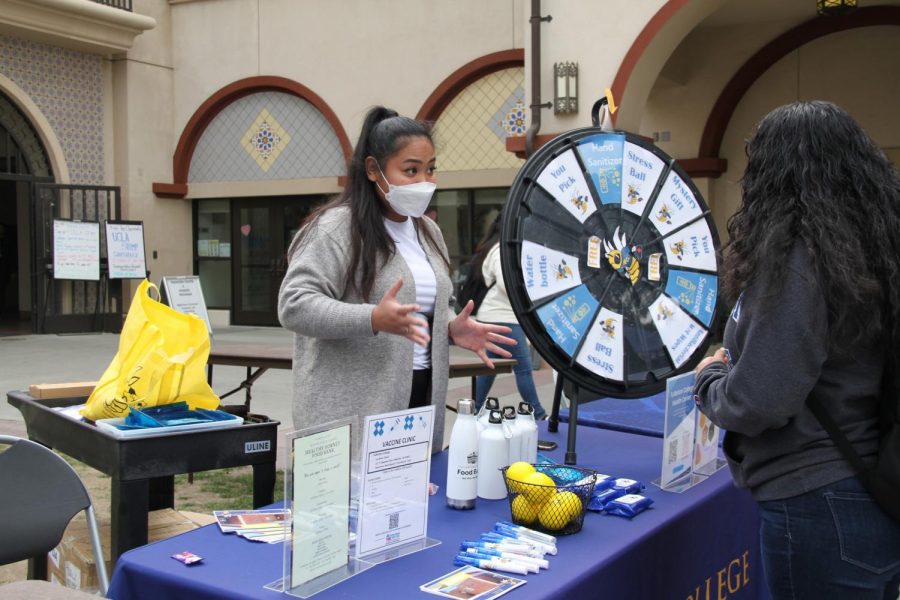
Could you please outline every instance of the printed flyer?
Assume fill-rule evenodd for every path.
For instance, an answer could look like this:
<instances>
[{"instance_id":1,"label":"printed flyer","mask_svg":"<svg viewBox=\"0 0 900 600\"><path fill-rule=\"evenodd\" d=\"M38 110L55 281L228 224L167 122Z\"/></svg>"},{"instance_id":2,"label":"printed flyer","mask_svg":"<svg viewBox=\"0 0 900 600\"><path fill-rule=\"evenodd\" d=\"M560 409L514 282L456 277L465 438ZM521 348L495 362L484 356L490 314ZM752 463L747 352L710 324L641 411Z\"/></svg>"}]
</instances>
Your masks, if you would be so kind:
<instances>
[{"instance_id":1,"label":"printed flyer","mask_svg":"<svg viewBox=\"0 0 900 600\"><path fill-rule=\"evenodd\" d=\"M427 538L428 488L430 467L432 430L435 406L430 406L366 417L362 451L363 462L356 550L359 557Z\"/></svg>"},{"instance_id":2,"label":"printed flyer","mask_svg":"<svg viewBox=\"0 0 900 600\"><path fill-rule=\"evenodd\" d=\"M695 436L694 464L693 471L705 475L709 475L713 473L719 468L718 453L718 445L720 429L705 415L697 410L698 414Z\"/></svg>"},{"instance_id":3,"label":"printed flyer","mask_svg":"<svg viewBox=\"0 0 900 600\"><path fill-rule=\"evenodd\" d=\"M444 597L450 598L472 600L487 600L498 597L515 588L525 584L526 580L514 577L504 573L491 572L471 566L465 566L420 586L422 591Z\"/></svg>"},{"instance_id":4,"label":"printed flyer","mask_svg":"<svg viewBox=\"0 0 900 600\"><path fill-rule=\"evenodd\" d=\"M296 586L343 566L348 563L351 430L350 424L292 439L293 481L293 513L295 517L293 524L291 584Z\"/></svg>"}]
</instances>

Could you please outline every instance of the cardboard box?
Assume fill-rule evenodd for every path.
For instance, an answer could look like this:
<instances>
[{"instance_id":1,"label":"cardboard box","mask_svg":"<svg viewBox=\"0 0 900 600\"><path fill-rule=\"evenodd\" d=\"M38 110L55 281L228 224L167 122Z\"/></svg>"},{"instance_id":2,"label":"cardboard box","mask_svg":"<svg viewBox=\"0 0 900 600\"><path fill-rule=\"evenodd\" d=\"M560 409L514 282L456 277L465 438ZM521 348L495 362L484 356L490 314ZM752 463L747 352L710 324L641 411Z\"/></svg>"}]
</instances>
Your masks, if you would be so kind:
<instances>
[{"instance_id":1,"label":"cardboard box","mask_svg":"<svg viewBox=\"0 0 900 600\"><path fill-rule=\"evenodd\" d=\"M37 399L46 399L76 397L88 396L92 393L98 382L96 381L87 381L83 382L59 383L49 383L33 384L29 386L29 395Z\"/></svg>"},{"instance_id":2,"label":"cardboard box","mask_svg":"<svg viewBox=\"0 0 900 600\"><path fill-rule=\"evenodd\" d=\"M81 518L73 521L67 529L60 544L48 554L48 581L56 581L69 588L89 592L97 592L99 588L94 556L85 519ZM173 509L161 509L148 513L148 542L154 542L200 527L197 523ZM110 525L104 522L98 525L108 576L111 576L113 566L110 559Z\"/></svg>"}]
</instances>

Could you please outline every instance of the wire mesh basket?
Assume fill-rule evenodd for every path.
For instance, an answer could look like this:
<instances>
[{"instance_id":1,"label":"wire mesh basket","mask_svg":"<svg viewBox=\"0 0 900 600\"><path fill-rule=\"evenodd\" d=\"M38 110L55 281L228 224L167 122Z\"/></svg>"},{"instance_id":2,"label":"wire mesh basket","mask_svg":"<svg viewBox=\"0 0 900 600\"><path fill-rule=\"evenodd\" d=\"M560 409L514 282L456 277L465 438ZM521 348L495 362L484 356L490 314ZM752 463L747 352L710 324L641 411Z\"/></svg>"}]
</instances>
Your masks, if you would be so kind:
<instances>
[{"instance_id":1,"label":"wire mesh basket","mask_svg":"<svg viewBox=\"0 0 900 600\"><path fill-rule=\"evenodd\" d=\"M517 524L557 536L576 533L581 530L587 506L594 488L596 473L593 469L563 465L516 463L502 470L508 493L512 521Z\"/></svg>"}]
</instances>

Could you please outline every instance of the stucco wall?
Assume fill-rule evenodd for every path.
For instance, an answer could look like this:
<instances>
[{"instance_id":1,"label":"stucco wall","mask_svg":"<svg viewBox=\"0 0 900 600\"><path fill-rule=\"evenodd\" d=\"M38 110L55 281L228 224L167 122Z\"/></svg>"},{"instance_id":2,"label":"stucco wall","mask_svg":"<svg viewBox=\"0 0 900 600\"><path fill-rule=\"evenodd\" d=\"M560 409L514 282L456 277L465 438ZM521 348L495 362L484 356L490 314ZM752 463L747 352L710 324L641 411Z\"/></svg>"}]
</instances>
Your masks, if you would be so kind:
<instances>
[{"instance_id":1,"label":"stucco wall","mask_svg":"<svg viewBox=\"0 0 900 600\"><path fill-rule=\"evenodd\" d=\"M822 99L837 102L858 119L880 145L888 148L900 146L900 115L893 107L900 88L900 27L870 27L850 30L820 38L785 56L765 72L751 87L736 108L723 138L720 156L728 160L728 171L710 183L707 200L713 210L720 233L724 234L725 223L740 203L739 180L745 165L743 140L750 135L756 122L774 107L801 99ZM660 148L676 158L696 158L706 120L719 94L738 68L753 54L797 22L771 22L725 27L700 27L687 36L666 64L643 111L639 133L651 137L656 133L669 132L670 140L657 142Z\"/></svg>"}]
</instances>

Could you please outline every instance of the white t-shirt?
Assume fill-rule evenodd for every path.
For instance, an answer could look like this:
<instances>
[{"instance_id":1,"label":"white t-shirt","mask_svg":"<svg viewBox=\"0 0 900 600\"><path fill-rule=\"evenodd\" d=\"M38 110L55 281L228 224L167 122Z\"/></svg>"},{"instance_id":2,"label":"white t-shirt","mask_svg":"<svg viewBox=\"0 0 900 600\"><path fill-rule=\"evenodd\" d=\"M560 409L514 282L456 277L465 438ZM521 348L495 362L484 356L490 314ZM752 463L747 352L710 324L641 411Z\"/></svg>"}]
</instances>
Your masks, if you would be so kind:
<instances>
[{"instance_id":1,"label":"white t-shirt","mask_svg":"<svg viewBox=\"0 0 900 600\"><path fill-rule=\"evenodd\" d=\"M492 323L518 323L515 314L511 307L502 273L500 258L500 248L498 243L493 246L486 256L482 266L482 272L486 285L490 286L475 316L478 321Z\"/></svg>"},{"instance_id":2,"label":"white t-shirt","mask_svg":"<svg viewBox=\"0 0 900 600\"><path fill-rule=\"evenodd\" d=\"M402 222L396 222L386 218L384 222L388 233L395 243L398 251L412 272L416 291L416 302L420 307L420 316L428 321L428 316L433 315L435 306L436 294L436 278L432 267L419 241L413 219L409 218ZM431 367L430 348L414 344L413 369L426 369Z\"/></svg>"}]
</instances>

